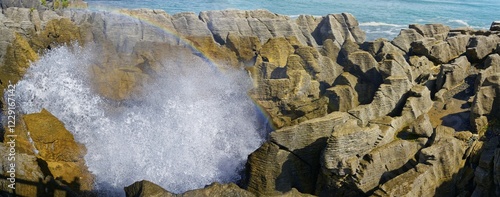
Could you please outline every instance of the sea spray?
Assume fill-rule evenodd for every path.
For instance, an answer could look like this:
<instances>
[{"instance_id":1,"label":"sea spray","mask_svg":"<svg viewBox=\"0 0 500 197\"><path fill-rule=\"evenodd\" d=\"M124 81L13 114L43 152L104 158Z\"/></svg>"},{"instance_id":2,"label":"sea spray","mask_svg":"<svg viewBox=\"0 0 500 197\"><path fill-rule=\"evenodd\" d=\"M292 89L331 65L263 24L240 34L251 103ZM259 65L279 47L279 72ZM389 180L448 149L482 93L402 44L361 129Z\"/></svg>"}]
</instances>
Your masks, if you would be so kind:
<instances>
[{"instance_id":1,"label":"sea spray","mask_svg":"<svg viewBox=\"0 0 500 197\"><path fill-rule=\"evenodd\" d=\"M48 52L30 67L25 76L17 85L20 104L23 113L35 113L45 108L61 120L69 131L73 133L77 141L83 143L87 149L85 160L89 169L96 177L96 188L107 194L121 195L124 187L136 181L149 180L173 192L181 192L202 187L212 182L230 182L238 180L248 155L262 143L263 139L255 106L248 97L246 92L251 84L244 72L230 71L221 71L206 61L184 61L182 66L166 59L163 68L153 82L145 86L141 95L135 95L130 99L118 102L103 98L93 90L91 82L90 65L96 62L92 47L83 48L75 46L56 48Z\"/></svg>"}]
</instances>

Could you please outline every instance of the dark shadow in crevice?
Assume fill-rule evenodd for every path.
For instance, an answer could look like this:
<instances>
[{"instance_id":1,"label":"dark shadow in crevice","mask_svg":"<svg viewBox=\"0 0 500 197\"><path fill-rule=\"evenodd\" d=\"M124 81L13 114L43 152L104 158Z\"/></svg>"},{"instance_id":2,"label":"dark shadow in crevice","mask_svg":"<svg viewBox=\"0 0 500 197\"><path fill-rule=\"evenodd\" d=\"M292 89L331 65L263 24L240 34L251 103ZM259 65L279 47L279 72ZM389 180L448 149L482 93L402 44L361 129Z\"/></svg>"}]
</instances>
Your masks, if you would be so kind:
<instances>
[{"instance_id":1,"label":"dark shadow in crevice","mask_svg":"<svg viewBox=\"0 0 500 197\"><path fill-rule=\"evenodd\" d=\"M52 177L48 176L45 181L39 177L38 181L34 181L17 178L15 180L15 188L18 190L12 190L0 191L0 196L12 197L17 196L26 196L24 194L29 194L29 196L51 197L60 196L62 192L67 197L94 197L98 195L92 191L82 191L78 189L74 189L73 186L80 187L79 181L74 181L79 178L75 177L75 180L70 183L64 183L57 179L55 181ZM0 174L0 179L6 180L8 177Z\"/></svg>"},{"instance_id":2,"label":"dark shadow in crevice","mask_svg":"<svg viewBox=\"0 0 500 197\"><path fill-rule=\"evenodd\" d=\"M466 112L455 113L453 114L449 114L441 118L443 127L444 126L450 127L454 129L456 130L454 131L469 131L471 130L470 119L470 113L469 111L465 111Z\"/></svg>"},{"instance_id":3,"label":"dark shadow in crevice","mask_svg":"<svg viewBox=\"0 0 500 197\"><path fill-rule=\"evenodd\" d=\"M320 138L315 141L307 146L301 149L291 150L287 150L287 147L280 146L281 151L282 150L288 151L291 153L287 156L287 160L283 164L281 168L281 173L276 179L276 186L275 190L282 192L289 192L292 188L296 188L299 192L315 195L318 177L321 171L320 159L322 151L326 145L327 138L325 136L324 138Z\"/></svg>"}]
</instances>

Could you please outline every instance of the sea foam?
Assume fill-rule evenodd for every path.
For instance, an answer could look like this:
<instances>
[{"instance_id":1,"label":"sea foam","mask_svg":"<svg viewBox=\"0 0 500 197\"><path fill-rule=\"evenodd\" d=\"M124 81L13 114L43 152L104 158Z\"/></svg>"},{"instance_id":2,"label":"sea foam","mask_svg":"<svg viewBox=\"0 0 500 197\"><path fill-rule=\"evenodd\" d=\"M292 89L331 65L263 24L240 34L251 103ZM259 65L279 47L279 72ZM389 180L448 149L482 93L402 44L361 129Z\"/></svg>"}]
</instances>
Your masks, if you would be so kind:
<instances>
[{"instance_id":1,"label":"sea foam","mask_svg":"<svg viewBox=\"0 0 500 197\"><path fill-rule=\"evenodd\" d=\"M103 98L93 90L89 66L96 61L92 47L83 48L74 46L56 48L48 52L38 61L32 64L25 76L17 85L18 97L22 113L35 113L45 108L61 120L69 131L73 133L77 141L84 144L88 150L85 159L90 171L96 176L96 188L105 195L123 195L123 187L141 180L149 180L173 192L177 193L192 189L200 188L212 182L233 182L239 179L248 155L258 147L264 139L256 108L246 94L250 84L249 77L243 72L218 71L208 62L200 61L164 68L157 80L147 85L144 90L144 95L135 95L133 99L117 102ZM163 65L174 65L166 59Z\"/></svg>"}]
</instances>

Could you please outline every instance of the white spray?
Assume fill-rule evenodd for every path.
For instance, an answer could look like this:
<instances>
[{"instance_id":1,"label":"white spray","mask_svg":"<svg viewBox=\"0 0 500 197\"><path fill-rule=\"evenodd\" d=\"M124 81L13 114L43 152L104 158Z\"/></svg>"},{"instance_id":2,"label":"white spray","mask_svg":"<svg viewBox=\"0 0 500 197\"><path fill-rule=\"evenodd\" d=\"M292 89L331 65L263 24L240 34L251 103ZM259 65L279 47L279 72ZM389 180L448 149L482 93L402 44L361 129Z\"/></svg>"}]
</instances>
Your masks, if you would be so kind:
<instances>
[{"instance_id":1,"label":"white spray","mask_svg":"<svg viewBox=\"0 0 500 197\"><path fill-rule=\"evenodd\" d=\"M92 54L90 47L85 48L75 47L60 47L52 50L31 66L24 78L17 85L20 104L23 113L37 113L44 107L59 118L74 135L76 140L84 144L88 150L85 159L90 171L96 176L98 190L120 194L124 187L136 181L149 180L173 192L181 192L202 187L213 182L230 182L238 180L248 155L257 148L263 140L259 127L256 109L246 94L250 83L243 72L223 73L217 72L207 64L187 65L165 69L154 83L150 84L143 95L135 95L134 99L119 104L105 99L94 92L90 82L89 67L96 56Z\"/></svg>"}]
</instances>

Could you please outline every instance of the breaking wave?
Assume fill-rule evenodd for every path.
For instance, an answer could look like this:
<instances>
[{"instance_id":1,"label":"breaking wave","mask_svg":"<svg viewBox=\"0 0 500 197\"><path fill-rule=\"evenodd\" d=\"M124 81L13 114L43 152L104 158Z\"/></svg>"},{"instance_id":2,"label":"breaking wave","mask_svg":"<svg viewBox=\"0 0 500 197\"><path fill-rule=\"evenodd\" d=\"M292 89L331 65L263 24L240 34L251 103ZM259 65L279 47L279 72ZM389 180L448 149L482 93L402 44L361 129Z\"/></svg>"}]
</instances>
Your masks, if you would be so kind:
<instances>
[{"instance_id":1,"label":"breaking wave","mask_svg":"<svg viewBox=\"0 0 500 197\"><path fill-rule=\"evenodd\" d=\"M21 111L25 113L35 113L45 108L61 120L77 141L84 144L88 150L85 159L90 171L96 176L96 190L109 194L123 195L123 187L144 179L152 181L169 190L177 193L192 189L200 188L212 182L233 182L239 179L248 155L260 146L264 139L257 109L246 93L251 84L246 73L237 71L233 72L227 71L223 73L212 67L209 62L199 61L165 68L157 80L144 89L144 95L135 95L133 99L117 102L103 98L92 89L90 66L96 59L92 47L60 47L47 52L41 59L32 65L25 76L17 85ZM173 65L166 60L164 65Z\"/></svg>"}]
</instances>

